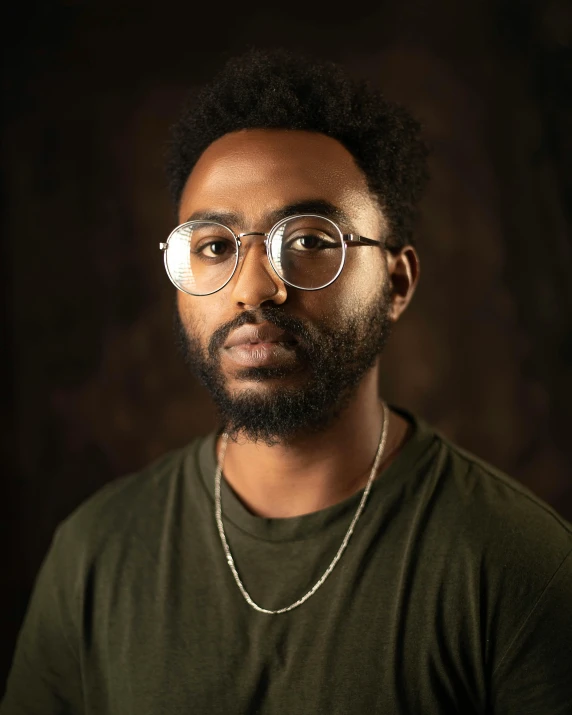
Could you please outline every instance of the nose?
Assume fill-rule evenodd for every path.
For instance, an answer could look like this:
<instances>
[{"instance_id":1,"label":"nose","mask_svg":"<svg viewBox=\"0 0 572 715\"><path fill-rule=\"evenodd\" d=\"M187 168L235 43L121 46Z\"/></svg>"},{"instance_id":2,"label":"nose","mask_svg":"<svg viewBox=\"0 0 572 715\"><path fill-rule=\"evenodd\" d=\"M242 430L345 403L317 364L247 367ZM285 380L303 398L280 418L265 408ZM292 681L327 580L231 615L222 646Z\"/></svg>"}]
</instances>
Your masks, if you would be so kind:
<instances>
[{"instance_id":1,"label":"nose","mask_svg":"<svg viewBox=\"0 0 572 715\"><path fill-rule=\"evenodd\" d=\"M231 295L233 302L247 309L257 308L264 302L271 301L276 304L283 304L287 297L286 286L273 269L269 262L264 241L260 239L246 241L242 237L240 249L238 266L231 282Z\"/></svg>"}]
</instances>

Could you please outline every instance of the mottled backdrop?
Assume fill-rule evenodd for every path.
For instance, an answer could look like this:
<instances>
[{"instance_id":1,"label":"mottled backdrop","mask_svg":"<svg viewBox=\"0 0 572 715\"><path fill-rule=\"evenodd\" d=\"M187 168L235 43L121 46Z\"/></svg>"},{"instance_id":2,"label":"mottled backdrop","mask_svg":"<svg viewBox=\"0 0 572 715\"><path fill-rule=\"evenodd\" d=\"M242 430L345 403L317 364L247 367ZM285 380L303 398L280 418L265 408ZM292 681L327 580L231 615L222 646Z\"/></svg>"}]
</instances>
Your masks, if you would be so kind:
<instances>
[{"instance_id":1,"label":"mottled backdrop","mask_svg":"<svg viewBox=\"0 0 572 715\"><path fill-rule=\"evenodd\" d=\"M427 418L450 437L515 476L570 519L572 515L572 447L571 428L572 346L571 226L572 220L572 9L568 0L484 0L382 1L369 6L348 2L313 10L311 3L251 4L116 3L109 0L46 0L12 5L3 22L4 139L3 143L4 241L0 272L7 305L1 351L10 358L2 383L4 469L1 487L2 532L0 681L5 673L33 580L57 523L99 486L214 427L216 415L205 393L186 372L172 345L171 320L174 291L164 272L158 244L174 225L162 168L166 133L186 94L219 68L226 57L248 46L283 46L343 62L355 75L367 77L419 115L432 148L432 185L425 198L418 235L423 277L414 304L397 330L385 357L384 395Z\"/></svg>"}]
</instances>

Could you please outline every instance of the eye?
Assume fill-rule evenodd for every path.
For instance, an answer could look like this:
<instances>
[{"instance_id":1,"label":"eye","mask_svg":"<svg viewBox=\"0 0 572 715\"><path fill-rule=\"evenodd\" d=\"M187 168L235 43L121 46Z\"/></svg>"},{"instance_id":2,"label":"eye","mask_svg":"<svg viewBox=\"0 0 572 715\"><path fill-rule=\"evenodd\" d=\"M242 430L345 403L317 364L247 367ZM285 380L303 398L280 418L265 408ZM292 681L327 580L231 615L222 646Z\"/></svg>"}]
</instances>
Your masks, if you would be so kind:
<instances>
[{"instance_id":1,"label":"eye","mask_svg":"<svg viewBox=\"0 0 572 715\"><path fill-rule=\"evenodd\" d=\"M201 251L207 255L211 254L214 256L221 256L225 254L229 249L228 242L217 240L219 241L213 241L205 245L201 250Z\"/></svg>"},{"instance_id":2,"label":"eye","mask_svg":"<svg viewBox=\"0 0 572 715\"><path fill-rule=\"evenodd\" d=\"M319 247L322 243L318 237L314 235L307 235L299 238L298 240L301 246L306 249L315 249Z\"/></svg>"},{"instance_id":3,"label":"eye","mask_svg":"<svg viewBox=\"0 0 572 715\"><path fill-rule=\"evenodd\" d=\"M203 239L198 246L191 246L191 252L194 254L206 259L211 259L227 257L234 255L235 247L231 242L225 239L214 238L212 239Z\"/></svg>"},{"instance_id":4,"label":"eye","mask_svg":"<svg viewBox=\"0 0 572 715\"><path fill-rule=\"evenodd\" d=\"M290 238L285 246L290 250L305 252L316 251L332 247L336 244L330 238L321 236L314 233L305 233L305 234Z\"/></svg>"}]
</instances>

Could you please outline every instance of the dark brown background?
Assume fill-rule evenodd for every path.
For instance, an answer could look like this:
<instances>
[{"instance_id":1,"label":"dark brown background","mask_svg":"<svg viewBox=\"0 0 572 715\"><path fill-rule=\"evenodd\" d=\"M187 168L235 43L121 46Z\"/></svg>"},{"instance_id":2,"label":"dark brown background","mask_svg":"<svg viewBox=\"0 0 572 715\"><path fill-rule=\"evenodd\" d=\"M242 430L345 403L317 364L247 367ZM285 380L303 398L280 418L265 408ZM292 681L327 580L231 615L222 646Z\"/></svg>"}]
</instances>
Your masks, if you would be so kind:
<instances>
[{"instance_id":1,"label":"dark brown background","mask_svg":"<svg viewBox=\"0 0 572 715\"><path fill-rule=\"evenodd\" d=\"M99 486L214 427L215 414L205 393L186 372L171 344L172 288L164 272L158 246L174 223L162 173L163 142L185 94L220 67L225 57L249 45L289 47L343 62L354 74L370 78L420 116L433 147L432 184L424 201L418 236L424 274L414 304L396 331L385 360L384 395L427 418L453 439L515 476L570 519L572 515L571 361L572 351L571 223L572 219L572 17L568 0L482 0L384 1L371 6L311 9L310 3L252 4L246 8L174 4L169 0L150 5L64 0L15 5L4 20L4 244L1 269L7 307L2 347L12 367L3 373L2 560L0 678L5 673L33 579L56 524Z\"/></svg>"}]
</instances>

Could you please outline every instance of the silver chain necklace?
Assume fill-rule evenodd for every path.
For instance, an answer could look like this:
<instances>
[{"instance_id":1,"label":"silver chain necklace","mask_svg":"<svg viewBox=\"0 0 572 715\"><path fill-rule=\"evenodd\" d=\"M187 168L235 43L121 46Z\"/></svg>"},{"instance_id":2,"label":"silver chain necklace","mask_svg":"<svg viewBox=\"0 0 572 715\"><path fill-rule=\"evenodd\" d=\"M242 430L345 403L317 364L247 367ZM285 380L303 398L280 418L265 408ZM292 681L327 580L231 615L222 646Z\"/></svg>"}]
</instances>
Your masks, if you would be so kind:
<instances>
[{"instance_id":1,"label":"silver chain necklace","mask_svg":"<svg viewBox=\"0 0 572 715\"><path fill-rule=\"evenodd\" d=\"M222 442L220 459L219 459L215 476L215 517L221 541L227 562L237 585L247 603L258 612L273 615L285 613L294 609L301 605L306 601L322 586L337 564L346 548L358 521L362 513L386 445L388 429L388 411L386 405L382 402L383 416L382 431L373 466L356 512L350 524L338 551L322 576L306 594L289 606L275 610L266 609L258 605L251 597L240 578L225 534L222 516L221 487L222 467L228 441L228 434L224 432Z\"/></svg>"}]
</instances>

